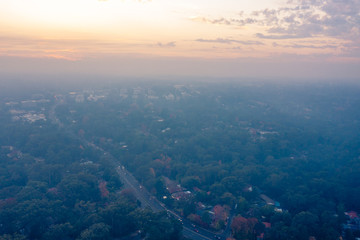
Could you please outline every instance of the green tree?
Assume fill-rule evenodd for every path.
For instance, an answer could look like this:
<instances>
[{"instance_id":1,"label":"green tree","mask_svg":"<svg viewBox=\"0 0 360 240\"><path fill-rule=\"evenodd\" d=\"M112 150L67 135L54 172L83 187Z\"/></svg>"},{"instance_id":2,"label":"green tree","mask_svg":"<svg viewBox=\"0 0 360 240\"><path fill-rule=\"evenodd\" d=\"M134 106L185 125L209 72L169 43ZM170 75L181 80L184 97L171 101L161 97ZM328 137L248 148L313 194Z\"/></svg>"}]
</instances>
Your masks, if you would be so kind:
<instances>
[{"instance_id":1,"label":"green tree","mask_svg":"<svg viewBox=\"0 0 360 240\"><path fill-rule=\"evenodd\" d=\"M72 226L68 221L67 223L51 225L43 237L44 240L69 240L75 238L73 237L74 231Z\"/></svg>"},{"instance_id":2,"label":"green tree","mask_svg":"<svg viewBox=\"0 0 360 240\"><path fill-rule=\"evenodd\" d=\"M104 223L97 223L90 226L90 227L81 232L80 238L77 239L81 240L105 240L110 239L110 226L109 226Z\"/></svg>"},{"instance_id":3,"label":"green tree","mask_svg":"<svg viewBox=\"0 0 360 240\"><path fill-rule=\"evenodd\" d=\"M294 235L296 239L303 240L308 240L310 236L316 236L318 235L319 223L319 218L315 215L313 213L307 212L301 212L294 216L291 227Z\"/></svg>"},{"instance_id":4,"label":"green tree","mask_svg":"<svg viewBox=\"0 0 360 240\"><path fill-rule=\"evenodd\" d=\"M110 232L113 237L119 237L127 235L136 230L136 222L132 213L136 206L130 202L122 201L108 206L100 212L100 214L104 220L104 221L110 228Z\"/></svg>"}]
</instances>

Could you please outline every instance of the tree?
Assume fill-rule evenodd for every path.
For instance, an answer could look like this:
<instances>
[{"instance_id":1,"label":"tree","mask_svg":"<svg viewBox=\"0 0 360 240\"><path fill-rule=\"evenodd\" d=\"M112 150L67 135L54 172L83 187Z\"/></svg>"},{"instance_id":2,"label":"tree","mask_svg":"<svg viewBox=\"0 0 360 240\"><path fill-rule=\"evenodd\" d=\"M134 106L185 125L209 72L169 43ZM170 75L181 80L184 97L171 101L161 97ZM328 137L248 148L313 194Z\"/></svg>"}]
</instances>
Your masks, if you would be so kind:
<instances>
[{"instance_id":1,"label":"tree","mask_svg":"<svg viewBox=\"0 0 360 240\"><path fill-rule=\"evenodd\" d=\"M220 198L221 204L224 204L230 206L231 208L235 206L236 200L237 199L233 196L234 195L228 192L225 192Z\"/></svg>"},{"instance_id":2,"label":"tree","mask_svg":"<svg viewBox=\"0 0 360 240\"><path fill-rule=\"evenodd\" d=\"M208 227L211 223L211 219L212 221L210 213L208 211L204 211L204 212L201 217L202 222L208 225Z\"/></svg>"},{"instance_id":3,"label":"tree","mask_svg":"<svg viewBox=\"0 0 360 240\"><path fill-rule=\"evenodd\" d=\"M247 219L239 215L238 216L234 218L232 222L231 227L233 234L236 239L249 239L253 238L256 234L255 229L255 227L258 222L259 221L255 218L251 218Z\"/></svg>"},{"instance_id":4,"label":"tree","mask_svg":"<svg viewBox=\"0 0 360 240\"><path fill-rule=\"evenodd\" d=\"M154 213L151 224L148 225L145 230L148 234L148 240L175 240L180 239L181 235L182 227L181 223L173 218L169 219L165 213L161 212L162 213Z\"/></svg>"},{"instance_id":5,"label":"tree","mask_svg":"<svg viewBox=\"0 0 360 240\"><path fill-rule=\"evenodd\" d=\"M68 222L63 224L58 224L52 225L44 235L43 238L45 240L68 240L73 239L73 235L74 233L72 225Z\"/></svg>"},{"instance_id":6,"label":"tree","mask_svg":"<svg viewBox=\"0 0 360 240\"><path fill-rule=\"evenodd\" d=\"M266 239L277 240L286 240L293 239L293 236L291 236L291 231L290 227L283 222L282 221L278 221L275 223L271 225L273 226L269 230L266 235Z\"/></svg>"},{"instance_id":7,"label":"tree","mask_svg":"<svg viewBox=\"0 0 360 240\"><path fill-rule=\"evenodd\" d=\"M198 187L200 185L200 181L199 177L195 176L186 176L188 177L184 177L181 181L182 186L186 187L184 188L192 189L194 187Z\"/></svg>"},{"instance_id":8,"label":"tree","mask_svg":"<svg viewBox=\"0 0 360 240\"><path fill-rule=\"evenodd\" d=\"M14 234L8 234L0 235L0 239L3 240L25 240L26 238L26 236L16 233Z\"/></svg>"},{"instance_id":9,"label":"tree","mask_svg":"<svg viewBox=\"0 0 360 240\"><path fill-rule=\"evenodd\" d=\"M89 174L83 173L79 173L81 174L76 174L70 175L66 177L60 182L58 186L60 191L63 195L65 197L67 206L73 206L78 200L91 201L97 201L101 199L99 190L97 186L98 182L96 176Z\"/></svg>"},{"instance_id":10,"label":"tree","mask_svg":"<svg viewBox=\"0 0 360 240\"><path fill-rule=\"evenodd\" d=\"M223 178L221 181L222 185L227 189L227 191L233 194L235 194L241 191L242 187L243 187L243 183L241 182L239 182L238 178L234 176L230 176Z\"/></svg>"},{"instance_id":11,"label":"tree","mask_svg":"<svg viewBox=\"0 0 360 240\"><path fill-rule=\"evenodd\" d=\"M243 197L239 197L239 198L236 204L237 204L236 212L240 214L243 214L247 212L245 211L248 211L250 205L248 201Z\"/></svg>"},{"instance_id":12,"label":"tree","mask_svg":"<svg viewBox=\"0 0 360 240\"><path fill-rule=\"evenodd\" d=\"M91 226L83 231L80 236L79 240L105 240L110 239L110 226L109 226L104 223L98 223L91 225Z\"/></svg>"},{"instance_id":13,"label":"tree","mask_svg":"<svg viewBox=\"0 0 360 240\"><path fill-rule=\"evenodd\" d=\"M306 240L311 236L317 236L318 234L319 224L319 220L317 216L309 212L301 212L294 216L294 217L292 221L292 225L291 225L293 233L296 238L300 240Z\"/></svg>"},{"instance_id":14,"label":"tree","mask_svg":"<svg viewBox=\"0 0 360 240\"><path fill-rule=\"evenodd\" d=\"M110 230L112 237L119 237L127 235L136 230L136 222L133 215L131 214L134 210L136 206L132 203L126 201L122 201L108 206L100 212L100 214L104 220L107 225L110 226Z\"/></svg>"}]
</instances>

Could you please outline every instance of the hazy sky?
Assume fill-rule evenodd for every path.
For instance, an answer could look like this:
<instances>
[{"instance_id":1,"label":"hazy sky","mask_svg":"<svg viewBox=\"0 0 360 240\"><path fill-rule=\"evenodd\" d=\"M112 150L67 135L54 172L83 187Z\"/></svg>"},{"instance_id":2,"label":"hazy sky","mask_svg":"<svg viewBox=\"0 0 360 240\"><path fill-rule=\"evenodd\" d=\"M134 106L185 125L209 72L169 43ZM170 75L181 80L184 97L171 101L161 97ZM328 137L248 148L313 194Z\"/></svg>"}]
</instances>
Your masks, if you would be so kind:
<instances>
[{"instance_id":1,"label":"hazy sky","mask_svg":"<svg viewBox=\"0 0 360 240\"><path fill-rule=\"evenodd\" d=\"M0 72L7 73L46 73L53 72L111 74L132 76L161 75L183 75L277 78L358 78L360 74L360 0L222 0L65 0L0 0Z\"/></svg>"}]
</instances>

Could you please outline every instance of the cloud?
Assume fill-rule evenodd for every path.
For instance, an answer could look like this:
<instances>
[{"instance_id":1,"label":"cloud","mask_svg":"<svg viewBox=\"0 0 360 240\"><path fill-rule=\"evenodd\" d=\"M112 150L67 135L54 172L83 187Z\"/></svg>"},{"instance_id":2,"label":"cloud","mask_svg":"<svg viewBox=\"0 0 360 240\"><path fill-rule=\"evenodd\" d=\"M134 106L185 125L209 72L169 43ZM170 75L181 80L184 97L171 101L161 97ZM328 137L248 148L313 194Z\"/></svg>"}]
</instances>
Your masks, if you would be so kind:
<instances>
[{"instance_id":1,"label":"cloud","mask_svg":"<svg viewBox=\"0 0 360 240\"><path fill-rule=\"evenodd\" d=\"M242 12L234 18L220 17L221 18L197 17L191 20L212 24L232 26L234 27L255 25L264 27L264 32L261 32L256 35L258 38L269 39L283 39L317 37L328 37L354 41L360 38L360 0L343 0L345 1L333 0L324 1L316 0L289 0L285 7L274 9L265 9L253 12L246 15Z\"/></svg>"},{"instance_id":2,"label":"cloud","mask_svg":"<svg viewBox=\"0 0 360 240\"><path fill-rule=\"evenodd\" d=\"M166 48L176 47L176 42L173 41L173 42L164 43L164 44L160 42L157 43L158 48L159 47Z\"/></svg>"},{"instance_id":3,"label":"cloud","mask_svg":"<svg viewBox=\"0 0 360 240\"><path fill-rule=\"evenodd\" d=\"M273 47L277 46L282 48L323 50L329 54L334 58L338 59L343 58L360 59L360 0L329 0L325 1L321 0L288 0L285 4L277 8L268 8L246 13L244 12L237 13L231 17L223 16L211 17L211 16L191 18L192 20L208 24L223 25L228 28L232 26L235 31L242 31L248 29L256 29L252 43L254 46L257 41L270 46L272 41L278 42ZM244 44L232 39L223 38L213 39L206 39L200 38L195 41L202 42L232 44ZM324 43L315 42L321 40L328 41Z\"/></svg>"},{"instance_id":4,"label":"cloud","mask_svg":"<svg viewBox=\"0 0 360 240\"><path fill-rule=\"evenodd\" d=\"M287 48L304 49L336 49L340 46L328 44L323 45L309 44L300 44L298 43L286 45L281 45L275 42L271 45L273 45L273 47L283 47Z\"/></svg>"},{"instance_id":5,"label":"cloud","mask_svg":"<svg viewBox=\"0 0 360 240\"><path fill-rule=\"evenodd\" d=\"M191 19L191 20L199 22L209 23L212 24L227 25L231 25L231 22L227 19L224 18L212 19L204 17L194 17L192 18Z\"/></svg>"},{"instance_id":6,"label":"cloud","mask_svg":"<svg viewBox=\"0 0 360 240\"><path fill-rule=\"evenodd\" d=\"M198 42L211 43L218 43L227 44L231 44L235 43L245 45L263 45L263 43L259 41L255 41L251 40L247 41L238 40L230 39L219 38L215 39L201 39L202 38L194 40Z\"/></svg>"},{"instance_id":7,"label":"cloud","mask_svg":"<svg viewBox=\"0 0 360 240\"><path fill-rule=\"evenodd\" d=\"M193 21L208 23L218 25L228 25L243 26L256 23L257 21L256 19L252 18L236 19L238 18L225 18L223 17L214 19L203 17L194 17L190 19Z\"/></svg>"},{"instance_id":8,"label":"cloud","mask_svg":"<svg viewBox=\"0 0 360 240\"><path fill-rule=\"evenodd\" d=\"M311 37L308 35L297 35L287 34L271 35L265 35L261 33L258 33L254 35L258 38L265 39L293 39L302 38Z\"/></svg>"},{"instance_id":9,"label":"cloud","mask_svg":"<svg viewBox=\"0 0 360 240\"><path fill-rule=\"evenodd\" d=\"M356 0L337 1L339 0L319 1L315 0L309 1L304 1L299 0L290 2L294 6L290 8L279 8L274 14L281 17L279 19L276 23L272 23L269 18L265 18L269 27L268 33L276 33L280 35L287 35L315 37L321 36L342 39L353 40L359 37L360 18L359 14L360 10L360 1Z\"/></svg>"}]
</instances>

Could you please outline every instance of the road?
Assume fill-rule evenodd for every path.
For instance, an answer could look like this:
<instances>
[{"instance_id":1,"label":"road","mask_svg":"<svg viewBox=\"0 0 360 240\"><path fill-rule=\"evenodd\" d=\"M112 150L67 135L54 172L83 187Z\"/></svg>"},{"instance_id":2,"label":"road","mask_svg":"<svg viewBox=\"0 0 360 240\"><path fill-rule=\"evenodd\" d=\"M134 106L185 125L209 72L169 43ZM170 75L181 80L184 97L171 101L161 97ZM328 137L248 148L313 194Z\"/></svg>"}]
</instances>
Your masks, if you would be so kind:
<instances>
[{"instance_id":1,"label":"road","mask_svg":"<svg viewBox=\"0 0 360 240\"><path fill-rule=\"evenodd\" d=\"M166 211L170 215L177 219L183 223L183 236L190 239L197 240L212 240L214 239L225 240L228 235L225 230L222 234L217 234L197 226L194 226L189 220L184 219L174 212L166 207L164 204L159 201L152 195L148 192L124 166L120 165L118 160L108 152L93 143L90 142L83 138L81 138L65 128L63 123L57 118L56 113L56 107L64 102L62 101L58 101L49 109L49 119L56 125L66 133L72 137L80 140L83 145L90 147L102 153L108 159L112 162L111 163L116 170L121 181L124 185L124 187L132 190L134 195L141 203L141 207L144 208L149 207L155 212Z\"/></svg>"}]
</instances>

